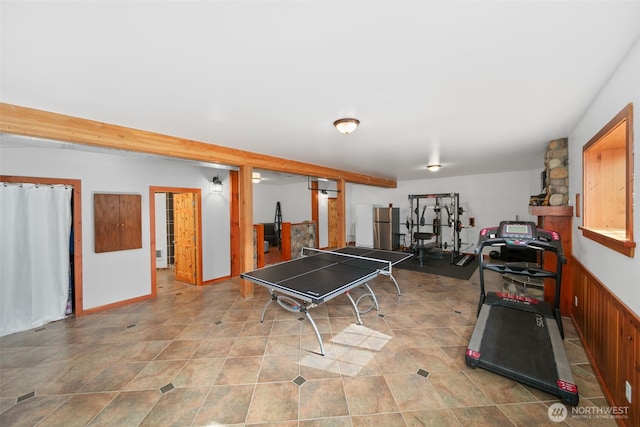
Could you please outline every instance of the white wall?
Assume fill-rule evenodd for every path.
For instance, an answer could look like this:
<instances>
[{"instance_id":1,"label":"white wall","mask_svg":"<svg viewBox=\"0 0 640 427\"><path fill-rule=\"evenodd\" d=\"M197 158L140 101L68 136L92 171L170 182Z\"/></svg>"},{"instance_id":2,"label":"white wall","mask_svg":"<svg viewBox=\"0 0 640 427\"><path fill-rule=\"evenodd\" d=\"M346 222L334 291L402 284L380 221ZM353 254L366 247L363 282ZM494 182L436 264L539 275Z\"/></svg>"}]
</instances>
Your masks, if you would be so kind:
<instances>
[{"instance_id":1,"label":"white wall","mask_svg":"<svg viewBox=\"0 0 640 427\"><path fill-rule=\"evenodd\" d=\"M155 237L156 251L161 251L161 256L156 258L156 268L168 268L168 259L167 248L168 242L166 221L167 219L166 210L161 207L165 207L167 198L165 193L156 193L155 198Z\"/></svg>"},{"instance_id":2,"label":"white wall","mask_svg":"<svg viewBox=\"0 0 640 427\"><path fill-rule=\"evenodd\" d=\"M254 224L263 223L273 223L275 218L276 203L280 201L283 222L297 223L311 220L311 191L308 190L308 186L306 182L303 183L280 185L271 185L263 183L253 184L253 220Z\"/></svg>"},{"instance_id":3,"label":"white wall","mask_svg":"<svg viewBox=\"0 0 640 427\"><path fill-rule=\"evenodd\" d=\"M318 196L318 231L317 229L318 237L318 248L324 248L328 247L328 198L333 196L320 193Z\"/></svg>"},{"instance_id":4,"label":"white wall","mask_svg":"<svg viewBox=\"0 0 640 427\"><path fill-rule=\"evenodd\" d=\"M347 198L346 227L348 235L356 233L356 206L361 205L374 205L387 206L391 203L395 207L400 208L401 233L408 233L404 224L410 213L408 194L459 193L459 205L465 209L460 219L464 226L468 226L470 216L475 218L475 228L464 228L459 235L462 241L461 250L464 252L471 251L477 241L478 234L481 228L498 225L501 220L511 220L515 219L537 221L536 217L531 216L528 212L529 197L540 192L540 174L544 168L544 161L541 154L540 169L532 170L481 175L443 178L432 178L438 173L424 172L428 179L408 181L399 181L396 189L389 189L353 184L347 184ZM543 148L547 142L541 142ZM408 234L405 241L409 242Z\"/></svg>"},{"instance_id":5,"label":"white wall","mask_svg":"<svg viewBox=\"0 0 640 427\"><path fill-rule=\"evenodd\" d=\"M309 185L306 181L301 183L282 185L272 185L264 183L253 184L254 224L263 223L274 223L276 203L280 200L283 222L298 223L312 220L311 206L311 199L312 193L309 189ZM328 195L319 194L318 200L319 248L328 247L328 197L335 197L335 193L329 192ZM320 189L336 190L336 183L332 181L327 182L323 181L319 185Z\"/></svg>"},{"instance_id":6,"label":"white wall","mask_svg":"<svg viewBox=\"0 0 640 427\"><path fill-rule=\"evenodd\" d=\"M59 148L3 148L0 158L0 170L6 175L79 179L82 185L83 307L88 309L151 294L149 186L156 186L190 188L202 189L203 280L209 280L230 275L230 214L227 171L191 166L180 162L149 158L140 158L106 154L91 153ZM137 194L142 195L142 237L143 247L139 249L95 254L94 250L93 213L93 196L94 192L107 192ZM225 183L223 194L209 194L209 182L216 173Z\"/></svg>"},{"instance_id":7,"label":"white wall","mask_svg":"<svg viewBox=\"0 0 640 427\"><path fill-rule=\"evenodd\" d=\"M640 171L640 40L634 46L587 110L569 136L569 155L570 199L575 201L575 195L582 192L582 147L626 105L631 101L634 105L634 168L636 177ZM573 254L579 261L633 311L640 316L640 255L638 249L634 258L629 258L591 240L584 238L578 227L582 225L582 218L573 218ZM633 223L636 243L640 234L640 206L637 195L640 188L638 181L634 177L634 208Z\"/></svg>"}]
</instances>

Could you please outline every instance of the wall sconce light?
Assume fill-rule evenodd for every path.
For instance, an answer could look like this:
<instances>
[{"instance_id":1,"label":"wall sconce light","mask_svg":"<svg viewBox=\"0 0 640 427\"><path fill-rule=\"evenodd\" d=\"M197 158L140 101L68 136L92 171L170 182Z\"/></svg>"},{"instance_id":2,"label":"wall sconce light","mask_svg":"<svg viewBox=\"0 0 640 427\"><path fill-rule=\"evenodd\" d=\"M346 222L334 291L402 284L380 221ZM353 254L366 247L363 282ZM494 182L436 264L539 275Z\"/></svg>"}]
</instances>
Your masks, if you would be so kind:
<instances>
[{"instance_id":1,"label":"wall sconce light","mask_svg":"<svg viewBox=\"0 0 640 427\"><path fill-rule=\"evenodd\" d=\"M261 181L261 176L259 172L253 172L252 175L252 182L255 183L260 183Z\"/></svg>"},{"instance_id":2,"label":"wall sconce light","mask_svg":"<svg viewBox=\"0 0 640 427\"><path fill-rule=\"evenodd\" d=\"M429 171L434 172L438 171L441 167L441 165L439 164L429 164L427 167L427 168Z\"/></svg>"},{"instance_id":3,"label":"wall sconce light","mask_svg":"<svg viewBox=\"0 0 640 427\"><path fill-rule=\"evenodd\" d=\"M223 185L221 179L220 181L219 176L216 175L216 176L212 178L212 180L210 184L210 193L221 193L223 189Z\"/></svg>"},{"instance_id":4,"label":"wall sconce light","mask_svg":"<svg viewBox=\"0 0 640 427\"><path fill-rule=\"evenodd\" d=\"M347 134L351 133L356 130L360 122L356 119L352 118L344 118L334 121L334 125L340 133Z\"/></svg>"}]
</instances>

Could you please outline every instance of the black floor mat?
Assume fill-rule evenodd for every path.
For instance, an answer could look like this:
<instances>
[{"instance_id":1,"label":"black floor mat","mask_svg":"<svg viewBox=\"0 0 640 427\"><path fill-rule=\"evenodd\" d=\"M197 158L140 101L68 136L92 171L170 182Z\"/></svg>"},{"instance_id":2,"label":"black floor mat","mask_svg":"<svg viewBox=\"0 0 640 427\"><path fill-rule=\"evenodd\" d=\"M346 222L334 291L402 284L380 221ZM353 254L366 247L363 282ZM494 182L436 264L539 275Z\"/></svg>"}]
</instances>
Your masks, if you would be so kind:
<instances>
[{"instance_id":1,"label":"black floor mat","mask_svg":"<svg viewBox=\"0 0 640 427\"><path fill-rule=\"evenodd\" d=\"M448 253L443 253L441 258L432 258L426 255L422 266L420 266L420 262L417 256L411 259L406 260L393 267L403 269L445 276L464 280L468 280L476 270L478 266L478 261L474 258L464 266L458 266L454 264L451 264L451 255Z\"/></svg>"}]
</instances>

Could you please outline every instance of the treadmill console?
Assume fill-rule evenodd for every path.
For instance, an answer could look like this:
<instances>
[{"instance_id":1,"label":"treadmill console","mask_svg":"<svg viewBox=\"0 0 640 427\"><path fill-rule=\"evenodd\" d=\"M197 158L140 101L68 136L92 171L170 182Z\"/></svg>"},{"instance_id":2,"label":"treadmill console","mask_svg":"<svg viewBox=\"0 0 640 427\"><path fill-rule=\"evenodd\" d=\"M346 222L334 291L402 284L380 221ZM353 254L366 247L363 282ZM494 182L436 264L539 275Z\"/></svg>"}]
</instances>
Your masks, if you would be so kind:
<instances>
[{"instance_id":1,"label":"treadmill console","mask_svg":"<svg viewBox=\"0 0 640 427\"><path fill-rule=\"evenodd\" d=\"M537 228L535 224L531 222L502 221L498 229L498 237L503 238L508 245L526 245L526 243L537 239Z\"/></svg>"},{"instance_id":2,"label":"treadmill console","mask_svg":"<svg viewBox=\"0 0 640 427\"><path fill-rule=\"evenodd\" d=\"M556 232L538 228L534 222L526 221L501 221L499 227L489 227L481 230L479 236L477 249L490 245L492 246L503 245L514 247L527 247L540 250L549 250L562 254L562 245L560 235Z\"/></svg>"}]
</instances>

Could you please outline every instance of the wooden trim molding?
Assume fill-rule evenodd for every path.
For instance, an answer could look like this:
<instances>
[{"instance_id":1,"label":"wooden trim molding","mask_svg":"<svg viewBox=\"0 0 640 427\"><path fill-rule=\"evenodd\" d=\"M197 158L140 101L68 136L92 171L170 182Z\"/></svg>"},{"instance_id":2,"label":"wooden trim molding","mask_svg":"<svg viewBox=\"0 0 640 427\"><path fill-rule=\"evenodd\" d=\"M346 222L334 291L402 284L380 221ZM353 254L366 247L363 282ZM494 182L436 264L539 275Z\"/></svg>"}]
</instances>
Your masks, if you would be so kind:
<instances>
[{"instance_id":1,"label":"wooden trim molding","mask_svg":"<svg viewBox=\"0 0 640 427\"><path fill-rule=\"evenodd\" d=\"M4 103L0 103L0 132L115 149L131 151L183 159L217 163L234 166L248 165L257 168L308 176L317 176L329 179L387 188L397 188L396 180L350 172L226 147L222 146L135 129Z\"/></svg>"},{"instance_id":2,"label":"wooden trim molding","mask_svg":"<svg viewBox=\"0 0 640 427\"><path fill-rule=\"evenodd\" d=\"M573 206L529 206L529 214L536 216L550 216L571 217L573 214Z\"/></svg>"},{"instance_id":3,"label":"wooden trim molding","mask_svg":"<svg viewBox=\"0 0 640 427\"><path fill-rule=\"evenodd\" d=\"M202 283L203 286L208 285L214 285L214 284L223 282L228 280L231 279L231 276L222 276L217 278L204 281Z\"/></svg>"},{"instance_id":4,"label":"wooden trim molding","mask_svg":"<svg viewBox=\"0 0 640 427\"><path fill-rule=\"evenodd\" d=\"M127 306L134 303L147 301L154 297L150 294L133 298L119 301L105 305L101 306L94 307L90 309L85 310L84 314L95 314L107 310Z\"/></svg>"},{"instance_id":5,"label":"wooden trim molding","mask_svg":"<svg viewBox=\"0 0 640 427\"><path fill-rule=\"evenodd\" d=\"M636 245L636 241L621 240L608 236L602 232L595 231L583 226L578 227L582 232L583 236L601 244L606 247L633 259Z\"/></svg>"}]
</instances>

